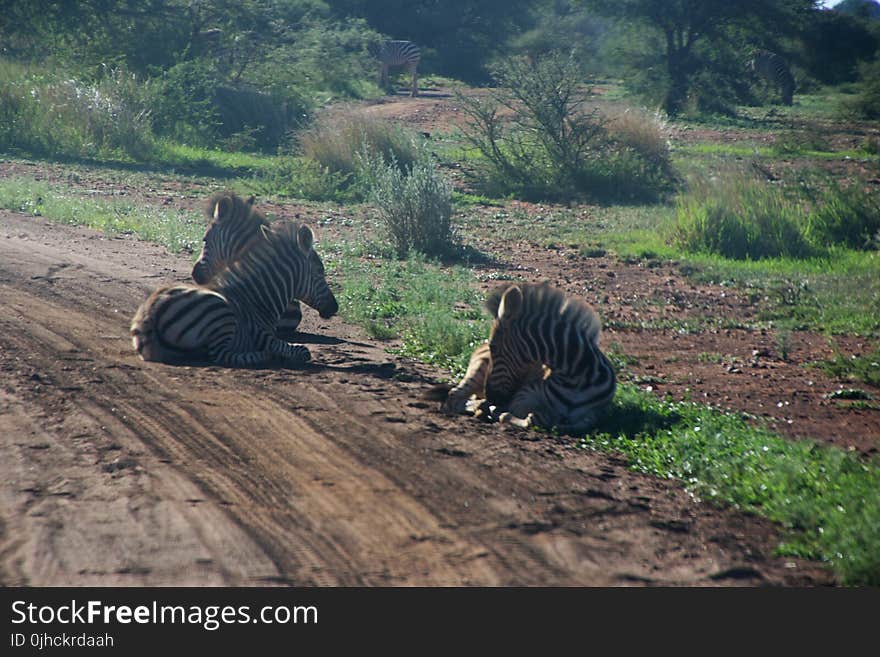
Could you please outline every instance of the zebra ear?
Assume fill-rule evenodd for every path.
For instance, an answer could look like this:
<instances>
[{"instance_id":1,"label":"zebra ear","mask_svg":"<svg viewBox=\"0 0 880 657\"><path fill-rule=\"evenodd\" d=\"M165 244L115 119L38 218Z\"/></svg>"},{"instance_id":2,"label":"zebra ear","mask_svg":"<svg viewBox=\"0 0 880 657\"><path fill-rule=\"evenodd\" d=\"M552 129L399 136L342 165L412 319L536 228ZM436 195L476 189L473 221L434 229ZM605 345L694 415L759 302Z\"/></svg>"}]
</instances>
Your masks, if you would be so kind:
<instances>
[{"instance_id":1,"label":"zebra ear","mask_svg":"<svg viewBox=\"0 0 880 657\"><path fill-rule=\"evenodd\" d=\"M303 252L307 253L312 249L314 241L314 235L311 229L307 226L303 225L299 229L297 233L297 241L300 248Z\"/></svg>"},{"instance_id":2,"label":"zebra ear","mask_svg":"<svg viewBox=\"0 0 880 657\"><path fill-rule=\"evenodd\" d=\"M255 201L255 195L250 195L246 200L246 205L250 206L254 206L253 205Z\"/></svg>"},{"instance_id":3,"label":"zebra ear","mask_svg":"<svg viewBox=\"0 0 880 657\"><path fill-rule=\"evenodd\" d=\"M519 286L515 285L507 289L503 295L498 310L498 318L501 322L506 323L515 319L521 313L523 300L522 291Z\"/></svg>"},{"instance_id":4,"label":"zebra ear","mask_svg":"<svg viewBox=\"0 0 880 657\"><path fill-rule=\"evenodd\" d=\"M225 196L216 202L213 214L213 218L216 220L221 221L231 215L233 208L233 201L227 196Z\"/></svg>"}]
</instances>

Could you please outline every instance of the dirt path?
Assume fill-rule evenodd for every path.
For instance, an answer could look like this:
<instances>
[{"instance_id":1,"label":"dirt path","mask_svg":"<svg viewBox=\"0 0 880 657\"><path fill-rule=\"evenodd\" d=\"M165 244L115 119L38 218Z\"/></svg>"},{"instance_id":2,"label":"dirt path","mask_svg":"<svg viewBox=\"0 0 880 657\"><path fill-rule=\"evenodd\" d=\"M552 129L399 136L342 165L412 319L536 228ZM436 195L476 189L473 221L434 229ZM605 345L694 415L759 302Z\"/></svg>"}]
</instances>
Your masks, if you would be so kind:
<instances>
[{"instance_id":1,"label":"dirt path","mask_svg":"<svg viewBox=\"0 0 880 657\"><path fill-rule=\"evenodd\" d=\"M779 535L768 522L695 502L675 484L633 474L612 456L579 451L552 439L531 440L521 432L440 415L417 399L434 372L409 362L393 359L341 320L322 321L308 312L305 325L315 361L303 370L237 370L214 367L174 367L140 362L130 345L127 330L131 315L149 290L163 281L187 278L189 261L142 242L54 224L20 214L0 214L0 585L270 585L638 585L827 584L832 578L815 563L771 557Z\"/></svg>"}]
</instances>

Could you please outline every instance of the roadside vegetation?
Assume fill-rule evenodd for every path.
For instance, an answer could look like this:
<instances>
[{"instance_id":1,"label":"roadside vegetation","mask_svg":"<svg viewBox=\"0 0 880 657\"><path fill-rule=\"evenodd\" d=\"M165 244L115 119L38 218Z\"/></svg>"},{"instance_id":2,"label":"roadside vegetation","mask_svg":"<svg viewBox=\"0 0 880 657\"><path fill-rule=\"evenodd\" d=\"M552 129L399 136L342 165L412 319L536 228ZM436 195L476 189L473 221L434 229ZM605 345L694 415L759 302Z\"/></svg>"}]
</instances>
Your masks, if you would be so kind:
<instances>
[{"instance_id":1,"label":"roadside vegetation","mask_svg":"<svg viewBox=\"0 0 880 657\"><path fill-rule=\"evenodd\" d=\"M608 258L635 267L669 266L692 282L733 289L755 309L748 322L777 332L784 361L786 338L797 330L864 341L864 353L810 364L845 384L831 401L874 413L880 379L880 127L878 123L880 21L854 11L816 12L811 2L664 2L659 0L464 2L461 14L485 17L462 31L440 4L345 1L295 0L279 3L169 0L150 4L150 10L117 11L127 2L17 3L0 21L7 42L0 58L0 151L5 161L63 162L69 185L16 174L0 179L0 208L45 219L138 236L178 252L194 252L205 228L202 215L147 202L85 193L75 183L78 170L128 176L200 176L197 188L228 187L281 202L304 204L320 215L329 206L349 216L350 231L319 244L331 277L339 287L340 313L395 353L435 365L452 381L463 373L471 350L488 334L478 282L517 277L516 244L524 241L575 259ZM774 435L762 421L687 401L662 398L627 381L602 425L590 435L564 438L567 448L613 450L642 472L679 481L698 498L769 517L787 532L780 554L825 559L848 585L880 585L880 462L854 453ZM363 104L381 97L371 48L403 31L423 47L422 82L443 80L443 94L457 85L461 123L425 133L374 117ZM797 80L794 106L780 105L778 88L747 73L743 54L757 46L783 53ZM708 313L635 326L619 320L613 328L699 333L724 327ZM628 355L614 352L614 362L625 372ZM560 35L577 48L559 51ZM705 362L719 362L723 355L704 352ZM477 91L456 81L489 86Z\"/></svg>"}]
</instances>

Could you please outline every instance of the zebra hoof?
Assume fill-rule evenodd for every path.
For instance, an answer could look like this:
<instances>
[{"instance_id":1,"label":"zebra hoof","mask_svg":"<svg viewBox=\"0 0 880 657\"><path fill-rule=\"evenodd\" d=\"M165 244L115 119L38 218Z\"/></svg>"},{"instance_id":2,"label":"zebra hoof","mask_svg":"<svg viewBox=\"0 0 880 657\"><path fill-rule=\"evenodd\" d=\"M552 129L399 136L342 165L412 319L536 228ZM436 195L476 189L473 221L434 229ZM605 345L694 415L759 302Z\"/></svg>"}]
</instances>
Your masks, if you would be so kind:
<instances>
[{"instance_id":1,"label":"zebra hoof","mask_svg":"<svg viewBox=\"0 0 880 657\"><path fill-rule=\"evenodd\" d=\"M307 347L297 345L297 346L292 347L290 353L285 356L285 361L289 364L301 364L311 360L311 354Z\"/></svg>"},{"instance_id":2,"label":"zebra hoof","mask_svg":"<svg viewBox=\"0 0 880 657\"><path fill-rule=\"evenodd\" d=\"M529 413L526 418L519 418L508 412L503 412L498 419L499 423L506 424L510 424L522 428L527 428L531 426L533 422L533 414Z\"/></svg>"},{"instance_id":3,"label":"zebra hoof","mask_svg":"<svg viewBox=\"0 0 880 657\"><path fill-rule=\"evenodd\" d=\"M474 397L466 401L464 412L471 414L475 417L486 420L490 419L494 409L489 403L488 400Z\"/></svg>"}]
</instances>

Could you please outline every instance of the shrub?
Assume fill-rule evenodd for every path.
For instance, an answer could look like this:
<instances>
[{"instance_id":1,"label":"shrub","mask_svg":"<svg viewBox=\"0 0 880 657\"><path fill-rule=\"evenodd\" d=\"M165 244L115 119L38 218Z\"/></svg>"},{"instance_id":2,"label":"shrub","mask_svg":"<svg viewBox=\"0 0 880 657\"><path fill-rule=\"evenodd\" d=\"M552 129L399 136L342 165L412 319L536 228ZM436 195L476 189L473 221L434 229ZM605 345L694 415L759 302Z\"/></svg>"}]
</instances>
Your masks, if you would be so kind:
<instances>
[{"instance_id":1,"label":"shrub","mask_svg":"<svg viewBox=\"0 0 880 657\"><path fill-rule=\"evenodd\" d=\"M617 125L587 106L588 91L581 82L582 76L574 57L554 53L534 58L513 58L498 66L493 74L498 87L486 99L458 96L469 122L463 130L465 139L481 153L488 193L561 201L577 198L610 199L655 198L672 183L668 152L659 158L657 153L665 151L665 139L654 141L648 139L652 129L638 130L632 124L644 116L640 114L617 118Z\"/></svg>"},{"instance_id":2,"label":"shrub","mask_svg":"<svg viewBox=\"0 0 880 657\"><path fill-rule=\"evenodd\" d=\"M858 68L860 79L856 96L844 102L843 107L844 113L863 119L880 119L880 58L871 62L861 63Z\"/></svg>"},{"instance_id":3,"label":"shrub","mask_svg":"<svg viewBox=\"0 0 880 657\"><path fill-rule=\"evenodd\" d=\"M332 171L313 160L292 156L278 158L271 171L251 183L255 191L264 195L278 195L320 201L348 202L356 200L357 195L352 187L348 176Z\"/></svg>"},{"instance_id":4,"label":"shrub","mask_svg":"<svg viewBox=\"0 0 880 657\"><path fill-rule=\"evenodd\" d=\"M298 150L302 156L316 162L329 171L339 173L345 176L353 176L357 168L357 154L365 148L372 154L380 156L385 163L396 162L399 167L410 168L420 156L418 144L412 135L389 122L360 113L327 114L298 135Z\"/></svg>"},{"instance_id":5,"label":"shrub","mask_svg":"<svg viewBox=\"0 0 880 657\"><path fill-rule=\"evenodd\" d=\"M672 236L673 240L688 251L712 253L735 259L756 259L781 256L800 258L820 255L835 247L864 250L877 249L880 232L880 198L863 190L856 184L843 189L835 184L825 188L803 186L783 188L760 181L740 171L725 176L693 181L688 191L678 197L675 211L676 221Z\"/></svg>"},{"instance_id":6,"label":"shrub","mask_svg":"<svg viewBox=\"0 0 880 657\"><path fill-rule=\"evenodd\" d=\"M398 256L403 257L413 250L429 255L442 256L453 251L454 232L451 220L452 210L452 188L450 182L442 176L428 154L423 151L411 166L401 168L396 161L387 162L379 155L365 149L358 154L358 175L366 183L368 190L368 201L375 206L381 223Z\"/></svg>"},{"instance_id":7,"label":"shrub","mask_svg":"<svg viewBox=\"0 0 880 657\"><path fill-rule=\"evenodd\" d=\"M164 72L157 80L157 92L153 115L153 126L158 134L192 145L205 146L213 146L220 133L221 120L213 101L215 92L220 83L219 77L213 67L201 60L190 60L176 64Z\"/></svg>"},{"instance_id":8,"label":"shrub","mask_svg":"<svg viewBox=\"0 0 880 657\"><path fill-rule=\"evenodd\" d=\"M862 190L856 183L846 188L834 186L825 193L809 215L806 224L806 235L817 246L837 245L855 249L869 250L878 248L877 240L880 235L880 198L875 194L870 194Z\"/></svg>"},{"instance_id":9,"label":"shrub","mask_svg":"<svg viewBox=\"0 0 880 657\"><path fill-rule=\"evenodd\" d=\"M87 84L75 79L67 79L7 62L1 62L0 70L0 146L16 148L35 153L73 157L127 156L140 160L148 158L153 151L155 143L150 126L150 105L151 89L121 68L104 68L102 75L95 84Z\"/></svg>"},{"instance_id":10,"label":"shrub","mask_svg":"<svg viewBox=\"0 0 880 657\"><path fill-rule=\"evenodd\" d=\"M803 210L802 206L785 198L776 188L741 173L720 178L694 181L687 192L678 197L675 209L676 220L672 240L687 251L711 253L734 259L757 259L782 256L798 258L814 256L815 250L804 235L800 220Z\"/></svg>"}]
</instances>

